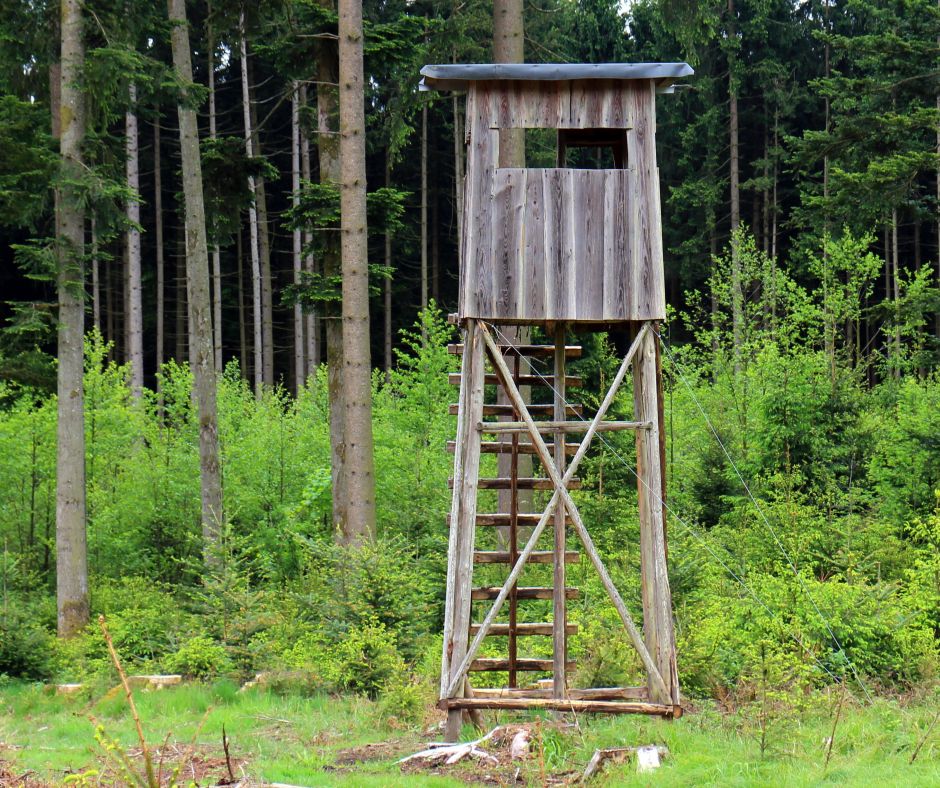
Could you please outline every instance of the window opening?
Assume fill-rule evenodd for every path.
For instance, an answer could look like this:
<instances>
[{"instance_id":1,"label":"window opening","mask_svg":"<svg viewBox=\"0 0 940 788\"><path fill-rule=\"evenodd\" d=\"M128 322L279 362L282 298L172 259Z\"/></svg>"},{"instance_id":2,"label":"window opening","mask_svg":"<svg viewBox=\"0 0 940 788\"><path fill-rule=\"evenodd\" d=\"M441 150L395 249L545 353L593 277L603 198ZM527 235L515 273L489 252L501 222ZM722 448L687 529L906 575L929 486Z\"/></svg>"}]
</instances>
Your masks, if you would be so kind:
<instances>
[{"instance_id":1,"label":"window opening","mask_svg":"<svg viewBox=\"0 0 940 788\"><path fill-rule=\"evenodd\" d=\"M627 147L627 130L610 128L575 129L525 128L511 131L524 133L525 145L525 167L531 169L554 168L579 169L624 169L628 167ZM500 129L500 143L504 141L506 129Z\"/></svg>"}]
</instances>

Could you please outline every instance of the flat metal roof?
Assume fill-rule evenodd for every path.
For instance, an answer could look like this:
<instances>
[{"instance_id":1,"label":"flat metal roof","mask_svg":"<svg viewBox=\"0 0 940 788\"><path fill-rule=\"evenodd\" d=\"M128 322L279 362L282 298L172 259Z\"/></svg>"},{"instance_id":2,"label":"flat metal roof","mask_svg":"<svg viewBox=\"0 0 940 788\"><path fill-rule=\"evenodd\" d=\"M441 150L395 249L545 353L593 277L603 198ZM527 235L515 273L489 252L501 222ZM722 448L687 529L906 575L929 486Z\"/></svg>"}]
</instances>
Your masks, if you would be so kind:
<instances>
[{"instance_id":1,"label":"flat metal roof","mask_svg":"<svg viewBox=\"0 0 940 788\"><path fill-rule=\"evenodd\" d=\"M695 71L686 63L612 63L590 64L447 64L425 65L420 72L423 78L420 83L420 90L464 90L470 82L488 80L557 81L592 79L637 80L647 79L659 82L661 88L670 86L675 79L692 75Z\"/></svg>"}]
</instances>

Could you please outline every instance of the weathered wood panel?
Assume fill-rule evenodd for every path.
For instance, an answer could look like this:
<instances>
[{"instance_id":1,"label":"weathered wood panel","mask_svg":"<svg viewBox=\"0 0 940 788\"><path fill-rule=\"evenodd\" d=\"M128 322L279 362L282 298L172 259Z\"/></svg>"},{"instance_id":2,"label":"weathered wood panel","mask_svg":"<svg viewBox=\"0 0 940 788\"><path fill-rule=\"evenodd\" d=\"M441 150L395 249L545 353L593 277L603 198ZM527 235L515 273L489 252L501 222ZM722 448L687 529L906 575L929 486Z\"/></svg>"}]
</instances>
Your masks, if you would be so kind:
<instances>
[{"instance_id":1,"label":"weathered wood panel","mask_svg":"<svg viewBox=\"0 0 940 788\"><path fill-rule=\"evenodd\" d=\"M650 82L577 81L518 83L480 82L467 94L468 143L459 315L508 322L575 321L597 322L664 319L665 303L658 175L655 148L655 86ZM627 129L628 169L597 170L498 168L498 128L513 126L603 127Z\"/></svg>"}]
</instances>

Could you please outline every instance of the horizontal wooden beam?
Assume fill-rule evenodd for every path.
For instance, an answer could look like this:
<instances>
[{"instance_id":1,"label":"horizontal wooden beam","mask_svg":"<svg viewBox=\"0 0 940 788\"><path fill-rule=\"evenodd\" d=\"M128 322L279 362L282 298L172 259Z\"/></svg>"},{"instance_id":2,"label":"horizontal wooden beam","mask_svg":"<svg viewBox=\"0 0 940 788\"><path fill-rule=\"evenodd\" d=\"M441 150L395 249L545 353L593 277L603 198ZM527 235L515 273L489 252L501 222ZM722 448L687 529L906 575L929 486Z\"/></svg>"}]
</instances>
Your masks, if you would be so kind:
<instances>
[{"instance_id":1,"label":"horizontal wooden beam","mask_svg":"<svg viewBox=\"0 0 940 788\"><path fill-rule=\"evenodd\" d=\"M516 592L516 598L524 600L541 599L552 599L553 593L553 589L549 587L517 587ZM499 587L481 587L472 589L471 595L471 599L476 600L481 600L496 599L502 589ZM575 599L579 597L579 589L570 587L565 589L565 595L567 599Z\"/></svg>"},{"instance_id":2,"label":"horizontal wooden beam","mask_svg":"<svg viewBox=\"0 0 940 788\"><path fill-rule=\"evenodd\" d=\"M511 563L511 554L507 551L474 551L474 563L499 564L507 564ZM549 564L553 563L554 551L533 551L528 559L528 563L541 564ZM580 554L576 551L566 551L565 556L565 562L569 564L577 564L580 560Z\"/></svg>"},{"instance_id":3,"label":"horizontal wooden beam","mask_svg":"<svg viewBox=\"0 0 940 788\"><path fill-rule=\"evenodd\" d=\"M483 404L483 416L505 416L509 417L513 416L515 412L512 405L490 404ZM554 412L554 406L551 404L533 404L527 406L530 414L535 415L551 416ZM579 403L575 405L568 405L566 408L566 415L581 415L583 408ZM450 403L448 411L450 415L458 415L458 405L455 403Z\"/></svg>"},{"instance_id":4,"label":"horizontal wooden beam","mask_svg":"<svg viewBox=\"0 0 940 788\"><path fill-rule=\"evenodd\" d=\"M542 477L520 477L515 480L517 490L554 490L554 484L550 479ZM512 479L508 477L489 477L478 479L477 489L510 489L512 485ZM581 479L573 478L567 483L567 489L581 489ZM449 479L449 487L453 489L453 479Z\"/></svg>"},{"instance_id":5,"label":"horizontal wooden beam","mask_svg":"<svg viewBox=\"0 0 940 788\"><path fill-rule=\"evenodd\" d=\"M549 375L541 376L535 375L518 375L513 378L517 385L528 386L538 386L555 387L555 375ZM565 376L565 387L579 387L584 383L580 376ZM452 385L459 386L461 382L461 377L460 373L448 373L448 382ZM490 385L494 385L499 383L498 376L494 374L484 374L484 383Z\"/></svg>"},{"instance_id":6,"label":"horizontal wooden beam","mask_svg":"<svg viewBox=\"0 0 940 788\"><path fill-rule=\"evenodd\" d=\"M516 624L515 632L516 636L551 636L554 631L552 623L538 623L526 622ZM508 636L509 632L509 623L494 623L487 634L494 636ZM579 629L578 625L572 624L566 624L566 633L570 635L576 634ZM470 634L476 634L479 630L480 624L470 624Z\"/></svg>"},{"instance_id":7,"label":"horizontal wooden beam","mask_svg":"<svg viewBox=\"0 0 940 788\"><path fill-rule=\"evenodd\" d=\"M477 672L492 671L508 671L510 666L510 660L506 658L478 658L471 662L469 670ZM553 659L545 659L519 658L515 660L515 669L519 671L551 671L553 667ZM576 667L576 663L570 660L567 664L572 670Z\"/></svg>"},{"instance_id":8,"label":"horizontal wooden beam","mask_svg":"<svg viewBox=\"0 0 940 788\"><path fill-rule=\"evenodd\" d=\"M682 717L682 706L657 704L640 702L541 698L474 698L453 698L440 701L439 706L443 709L482 709L515 710L523 711L533 709L542 709L583 713L625 713L642 714L672 718Z\"/></svg>"},{"instance_id":9,"label":"horizontal wooden beam","mask_svg":"<svg viewBox=\"0 0 940 788\"><path fill-rule=\"evenodd\" d=\"M476 516L476 525L486 527L507 527L511 525L511 515L508 513L478 513ZM517 513L517 525L523 527L535 527L538 523L541 515L536 513ZM448 527L451 523L450 514L447 518ZM566 522L571 523L571 518L567 515Z\"/></svg>"},{"instance_id":10,"label":"horizontal wooden beam","mask_svg":"<svg viewBox=\"0 0 940 788\"><path fill-rule=\"evenodd\" d=\"M500 348L504 354L543 358L552 358L555 351L555 345L536 345L532 344L520 345L511 345L501 344ZM565 358L579 358L582 354L582 346L565 346ZM464 346L461 342L456 344L448 344L447 349L450 355L463 355Z\"/></svg>"},{"instance_id":11,"label":"horizontal wooden beam","mask_svg":"<svg viewBox=\"0 0 940 788\"><path fill-rule=\"evenodd\" d=\"M539 433L586 433L591 427L591 423L587 421L543 421L534 423ZM525 422L506 421L504 422L479 422L477 429L482 432L489 433L524 433L528 434L529 430ZM598 432L606 432L645 429L652 429L652 422L626 421L606 421L598 424L594 430Z\"/></svg>"},{"instance_id":12,"label":"horizontal wooden beam","mask_svg":"<svg viewBox=\"0 0 940 788\"><path fill-rule=\"evenodd\" d=\"M648 689L644 687L604 687L600 688L570 689L565 690L567 697L573 700L631 700L646 701L648 697ZM483 688L473 687L473 697L486 698L553 698L553 688ZM543 683L550 684L552 680L548 679Z\"/></svg>"},{"instance_id":13,"label":"horizontal wooden beam","mask_svg":"<svg viewBox=\"0 0 940 788\"><path fill-rule=\"evenodd\" d=\"M494 454L513 454L513 446L511 442L505 441L482 441L480 447L481 453ZM534 455L537 453L535 447L531 443L519 441L516 447L517 454ZM565 454L572 457L578 451L579 443L565 442ZM453 454L456 450L456 441L447 441L447 451ZM547 443L547 448L554 453L554 443Z\"/></svg>"}]
</instances>

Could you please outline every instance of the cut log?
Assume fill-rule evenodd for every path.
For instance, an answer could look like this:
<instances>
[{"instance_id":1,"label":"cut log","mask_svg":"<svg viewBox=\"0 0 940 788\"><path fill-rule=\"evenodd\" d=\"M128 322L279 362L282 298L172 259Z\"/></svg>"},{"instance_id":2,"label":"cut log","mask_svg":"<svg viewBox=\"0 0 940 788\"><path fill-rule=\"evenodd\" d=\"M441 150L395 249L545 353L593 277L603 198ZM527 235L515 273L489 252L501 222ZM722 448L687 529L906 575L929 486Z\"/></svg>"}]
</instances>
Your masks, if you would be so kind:
<instances>
[{"instance_id":1,"label":"cut log","mask_svg":"<svg viewBox=\"0 0 940 788\"><path fill-rule=\"evenodd\" d=\"M648 689L644 687L609 687L605 688L566 689L566 697L572 700L627 700L648 701ZM553 698L552 679L548 679L543 682L537 682L542 688L475 688L473 697L488 698Z\"/></svg>"},{"instance_id":2,"label":"cut log","mask_svg":"<svg viewBox=\"0 0 940 788\"><path fill-rule=\"evenodd\" d=\"M478 513L476 516L476 526L509 526L511 523L511 517L510 513ZM536 513L516 513L518 527L531 527L538 524L541 515ZM566 521L570 524L571 522L570 517ZM450 525L450 518L448 517L448 525Z\"/></svg>"},{"instance_id":3,"label":"cut log","mask_svg":"<svg viewBox=\"0 0 940 788\"><path fill-rule=\"evenodd\" d=\"M591 421L540 421L534 424L539 433L587 433L591 426ZM503 422L480 422L477 428L481 433L514 433L527 434L529 430L525 422L505 421ZM606 432L630 430L648 430L652 428L652 422L642 421L602 421L595 428L595 432Z\"/></svg>"}]
</instances>

